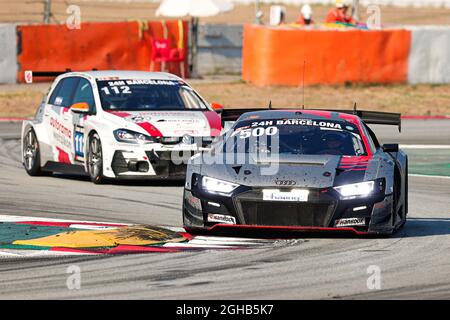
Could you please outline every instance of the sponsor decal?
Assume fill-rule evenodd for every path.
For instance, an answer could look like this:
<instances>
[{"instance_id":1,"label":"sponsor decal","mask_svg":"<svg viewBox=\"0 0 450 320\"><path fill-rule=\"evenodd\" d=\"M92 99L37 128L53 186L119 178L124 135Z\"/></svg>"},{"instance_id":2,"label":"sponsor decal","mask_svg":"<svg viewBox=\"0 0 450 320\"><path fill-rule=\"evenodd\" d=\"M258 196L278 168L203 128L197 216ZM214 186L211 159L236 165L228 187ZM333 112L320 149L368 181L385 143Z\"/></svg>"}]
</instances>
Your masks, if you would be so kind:
<instances>
[{"instance_id":1,"label":"sponsor decal","mask_svg":"<svg viewBox=\"0 0 450 320\"><path fill-rule=\"evenodd\" d=\"M54 104L58 106L60 106L62 104L63 100L63 98L58 96L58 97L55 98Z\"/></svg>"},{"instance_id":2,"label":"sponsor decal","mask_svg":"<svg viewBox=\"0 0 450 320\"><path fill-rule=\"evenodd\" d=\"M313 126L329 128L342 130L342 127L340 123L337 123L328 121L324 121L308 119L281 119L277 120L269 120L257 122L253 122L250 127L269 126L275 125L277 126L296 125L309 126Z\"/></svg>"},{"instance_id":3,"label":"sponsor decal","mask_svg":"<svg viewBox=\"0 0 450 320\"><path fill-rule=\"evenodd\" d=\"M342 219L336 220L335 225L337 227L356 226L364 226L366 225L365 218L346 218Z\"/></svg>"},{"instance_id":4,"label":"sponsor decal","mask_svg":"<svg viewBox=\"0 0 450 320\"><path fill-rule=\"evenodd\" d=\"M56 119L54 118L50 118L50 126L54 129L53 132L53 137L56 143L63 147L63 148L67 150L71 150L72 138L72 130L66 127Z\"/></svg>"},{"instance_id":5,"label":"sponsor decal","mask_svg":"<svg viewBox=\"0 0 450 320\"><path fill-rule=\"evenodd\" d=\"M279 125L298 125L315 126L331 128L336 129L342 129L341 125L339 123L335 123L326 121L319 121L307 119L289 119L283 120L285 119L281 120L277 120L276 124Z\"/></svg>"},{"instance_id":6,"label":"sponsor decal","mask_svg":"<svg viewBox=\"0 0 450 320\"><path fill-rule=\"evenodd\" d=\"M113 87L119 86L134 85L177 85L179 84L175 81L165 80L145 79L129 79L127 80L121 80L109 81L108 80L107 85Z\"/></svg>"},{"instance_id":7,"label":"sponsor decal","mask_svg":"<svg viewBox=\"0 0 450 320\"><path fill-rule=\"evenodd\" d=\"M263 191L263 200L266 201L275 201L298 202L304 202L308 201L309 190L300 189L296 189L289 191L283 191L276 189L266 189L264 190Z\"/></svg>"},{"instance_id":8,"label":"sponsor decal","mask_svg":"<svg viewBox=\"0 0 450 320\"><path fill-rule=\"evenodd\" d=\"M33 72L30 70L26 70L24 73L24 77L25 81L27 84L31 84L33 81Z\"/></svg>"},{"instance_id":9,"label":"sponsor decal","mask_svg":"<svg viewBox=\"0 0 450 320\"><path fill-rule=\"evenodd\" d=\"M214 214L208 214L208 222L215 222L229 224L236 224L236 220L234 217L226 215Z\"/></svg>"},{"instance_id":10,"label":"sponsor decal","mask_svg":"<svg viewBox=\"0 0 450 320\"><path fill-rule=\"evenodd\" d=\"M64 136L70 139L71 137L72 139L72 131L68 128L66 127L56 119L52 117L50 120L50 124L56 131L60 133Z\"/></svg>"}]
</instances>

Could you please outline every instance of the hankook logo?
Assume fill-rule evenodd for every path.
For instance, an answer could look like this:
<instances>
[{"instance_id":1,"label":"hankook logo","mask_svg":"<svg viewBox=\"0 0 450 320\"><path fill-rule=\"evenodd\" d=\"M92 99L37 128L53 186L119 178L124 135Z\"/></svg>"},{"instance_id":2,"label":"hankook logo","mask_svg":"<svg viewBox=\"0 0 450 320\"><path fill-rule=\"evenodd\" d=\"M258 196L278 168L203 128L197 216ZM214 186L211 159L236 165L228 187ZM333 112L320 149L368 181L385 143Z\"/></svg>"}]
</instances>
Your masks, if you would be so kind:
<instances>
[{"instance_id":1,"label":"hankook logo","mask_svg":"<svg viewBox=\"0 0 450 320\"><path fill-rule=\"evenodd\" d=\"M279 186L291 186L296 185L296 181L292 180L281 180L277 179L276 181L275 179L275 184Z\"/></svg>"}]
</instances>

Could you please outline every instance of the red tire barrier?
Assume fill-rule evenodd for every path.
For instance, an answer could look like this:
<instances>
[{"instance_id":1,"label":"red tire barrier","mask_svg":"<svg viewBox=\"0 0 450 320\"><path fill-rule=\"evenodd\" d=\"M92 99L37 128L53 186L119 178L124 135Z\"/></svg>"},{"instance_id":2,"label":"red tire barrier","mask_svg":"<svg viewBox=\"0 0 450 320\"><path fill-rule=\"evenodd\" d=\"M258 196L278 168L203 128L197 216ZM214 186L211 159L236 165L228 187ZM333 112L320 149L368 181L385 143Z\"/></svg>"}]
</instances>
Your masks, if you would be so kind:
<instances>
[{"instance_id":1,"label":"red tire barrier","mask_svg":"<svg viewBox=\"0 0 450 320\"><path fill-rule=\"evenodd\" d=\"M112 69L133 70L150 70L151 46L151 38L159 39L164 38L163 24L159 22L135 22L93 23L81 23L81 29L70 30L64 25L34 25L17 27L18 37L18 60L19 66L18 81L24 82L24 70L43 71L64 71L68 69L76 71L90 70L94 68L100 70ZM171 40L171 44L176 47L182 33L183 36L184 48L187 48L187 36L188 25L186 21L181 24L184 30L180 32L178 21L166 21L167 38ZM170 64L169 72L180 74L179 64ZM161 67L156 65L156 71Z\"/></svg>"}]
</instances>

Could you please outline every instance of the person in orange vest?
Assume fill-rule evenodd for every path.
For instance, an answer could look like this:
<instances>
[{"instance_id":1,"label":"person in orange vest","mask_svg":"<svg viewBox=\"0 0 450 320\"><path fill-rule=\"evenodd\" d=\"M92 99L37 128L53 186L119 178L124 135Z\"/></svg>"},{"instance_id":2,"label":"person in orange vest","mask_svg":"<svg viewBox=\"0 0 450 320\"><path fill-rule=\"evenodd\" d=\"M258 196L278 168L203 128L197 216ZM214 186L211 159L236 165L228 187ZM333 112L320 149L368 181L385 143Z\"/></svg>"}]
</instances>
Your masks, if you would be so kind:
<instances>
[{"instance_id":1,"label":"person in orange vest","mask_svg":"<svg viewBox=\"0 0 450 320\"><path fill-rule=\"evenodd\" d=\"M295 23L297 24L304 25L311 25L314 23L312 19L312 10L310 5L306 4L302 6L301 10L301 14Z\"/></svg>"},{"instance_id":2,"label":"person in orange vest","mask_svg":"<svg viewBox=\"0 0 450 320\"><path fill-rule=\"evenodd\" d=\"M350 5L350 1L348 0L336 0L336 7L330 10L327 15L326 19L326 23L341 23L356 24L356 22L351 15L347 15L347 12Z\"/></svg>"}]
</instances>

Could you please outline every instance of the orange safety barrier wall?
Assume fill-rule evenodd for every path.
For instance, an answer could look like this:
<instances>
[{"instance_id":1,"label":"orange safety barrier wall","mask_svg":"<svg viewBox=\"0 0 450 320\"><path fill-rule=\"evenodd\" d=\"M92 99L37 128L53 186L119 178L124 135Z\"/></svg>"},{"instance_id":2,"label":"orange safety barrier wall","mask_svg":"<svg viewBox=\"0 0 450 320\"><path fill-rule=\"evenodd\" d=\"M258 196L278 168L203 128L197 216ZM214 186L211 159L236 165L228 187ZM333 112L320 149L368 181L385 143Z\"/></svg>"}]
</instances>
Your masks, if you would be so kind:
<instances>
[{"instance_id":1,"label":"orange safety barrier wall","mask_svg":"<svg viewBox=\"0 0 450 320\"><path fill-rule=\"evenodd\" d=\"M359 30L305 30L281 28L273 28L248 24L244 26L242 75L244 80L257 85L288 85L297 86L302 84L303 74L305 68L304 79L305 84L342 84L347 82L358 83L401 83L407 81L408 60L411 43L411 32L406 30L379 30L375 31Z\"/></svg>"},{"instance_id":2,"label":"orange safety barrier wall","mask_svg":"<svg viewBox=\"0 0 450 320\"><path fill-rule=\"evenodd\" d=\"M18 81L24 82L24 70L41 71L64 71L68 69L75 71L90 70L94 68L101 70L113 69L118 70L150 70L152 39L164 39L164 28L162 22L135 22L99 23L81 23L81 29L70 30L64 25L34 25L17 27L18 37L18 60L19 66ZM177 47L181 34L184 44L183 48L187 48L188 41L187 36L188 24L184 21L181 25L176 21L167 21L165 25L167 29L167 38L171 40L172 47ZM180 74L180 63L171 63L167 66L170 72ZM188 69L186 50L185 67L185 76ZM160 63L155 63L155 71L160 70ZM179 24L184 29L179 30Z\"/></svg>"}]
</instances>

